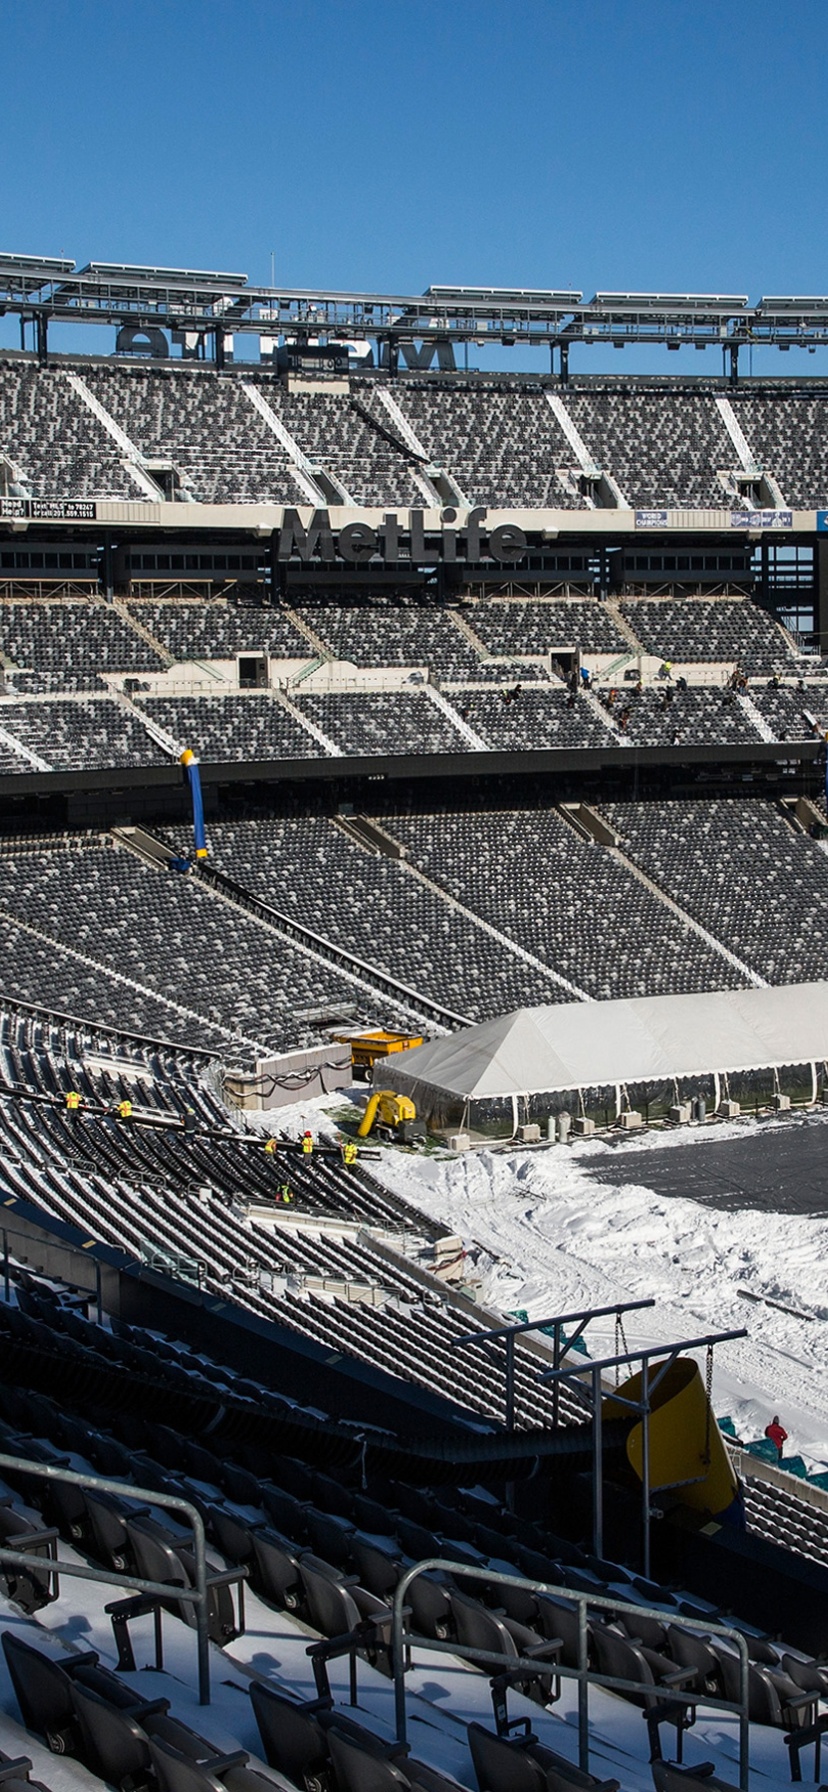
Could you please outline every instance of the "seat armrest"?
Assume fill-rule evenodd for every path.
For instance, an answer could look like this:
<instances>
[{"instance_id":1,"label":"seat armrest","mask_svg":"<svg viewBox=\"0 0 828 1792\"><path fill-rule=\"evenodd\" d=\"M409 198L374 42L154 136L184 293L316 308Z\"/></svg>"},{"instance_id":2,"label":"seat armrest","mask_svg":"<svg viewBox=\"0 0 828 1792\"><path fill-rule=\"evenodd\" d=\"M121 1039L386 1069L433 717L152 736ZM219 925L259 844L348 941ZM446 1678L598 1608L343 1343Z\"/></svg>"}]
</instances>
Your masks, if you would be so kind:
<instances>
[{"instance_id":1,"label":"seat armrest","mask_svg":"<svg viewBox=\"0 0 828 1792\"><path fill-rule=\"evenodd\" d=\"M60 1535L59 1529L52 1527L9 1536L6 1541L8 1547L17 1549L24 1553L43 1544L56 1541Z\"/></svg>"},{"instance_id":2,"label":"seat armrest","mask_svg":"<svg viewBox=\"0 0 828 1792\"><path fill-rule=\"evenodd\" d=\"M525 1651L526 1656L530 1659L544 1660L548 1659L555 1662L559 1659L562 1643L559 1639L552 1639L537 1645L528 1646Z\"/></svg>"},{"instance_id":3,"label":"seat armrest","mask_svg":"<svg viewBox=\"0 0 828 1792\"><path fill-rule=\"evenodd\" d=\"M167 1715L170 1705L170 1700L163 1697L150 1701L136 1701L135 1705L128 1707L129 1715L135 1718L139 1723L146 1717L157 1715Z\"/></svg>"},{"instance_id":4,"label":"seat armrest","mask_svg":"<svg viewBox=\"0 0 828 1792\"><path fill-rule=\"evenodd\" d=\"M3 1762L0 1766L0 1783L10 1778L27 1778L32 1768L32 1760L28 1757L22 1756Z\"/></svg>"},{"instance_id":5,"label":"seat armrest","mask_svg":"<svg viewBox=\"0 0 828 1792\"><path fill-rule=\"evenodd\" d=\"M247 1565L239 1565L234 1568L207 1573L207 1588L225 1585L234 1585L249 1578L249 1571Z\"/></svg>"},{"instance_id":6,"label":"seat armrest","mask_svg":"<svg viewBox=\"0 0 828 1792\"><path fill-rule=\"evenodd\" d=\"M514 1732L521 1732L524 1745L528 1747L538 1741L537 1736L531 1730L531 1719L526 1716L510 1719L506 1727L507 1736Z\"/></svg>"},{"instance_id":7,"label":"seat armrest","mask_svg":"<svg viewBox=\"0 0 828 1792\"><path fill-rule=\"evenodd\" d=\"M226 1755L208 1756L200 1763L203 1769L214 1775L219 1776L226 1771L240 1767L245 1767L250 1759L249 1753L242 1748Z\"/></svg>"},{"instance_id":8,"label":"seat armrest","mask_svg":"<svg viewBox=\"0 0 828 1792\"><path fill-rule=\"evenodd\" d=\"M692 1683L696 1677L696 1668L686 1668L677 1670L661 1677L660 1684L667 1687L675 1687L680 1688L685 1685Z\"/></svg>"}]
</instances>

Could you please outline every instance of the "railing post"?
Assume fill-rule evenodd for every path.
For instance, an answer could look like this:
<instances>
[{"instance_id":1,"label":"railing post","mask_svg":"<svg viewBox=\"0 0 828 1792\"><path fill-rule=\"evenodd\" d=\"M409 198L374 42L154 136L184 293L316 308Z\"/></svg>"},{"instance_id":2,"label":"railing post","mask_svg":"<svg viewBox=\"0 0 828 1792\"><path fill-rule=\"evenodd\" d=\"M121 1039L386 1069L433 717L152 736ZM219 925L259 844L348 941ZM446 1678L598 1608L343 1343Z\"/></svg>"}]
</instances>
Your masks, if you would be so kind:
<instances>
[{"instance_id":1,"label":"railing post","mask_svg":"<svg viewBox=\"0 0 828 1792\"><path fill-rule=\"evenodd\" d=\"M740 1666L739 1680L740 1696L739 1729L739 1776L740 1792L748 1792L750 1775L749 1759L750 1737L749 1708L749 1660L747 1642L741 1634L736 1637L739 1646Z\"/></svg>"},{"instance_id":2,"label":"railing post","mask_svg":"<svg viewBox=\"0 0 828 1792\"><path fill-rule=\"evenodd\" d=\"M8 1240L8 1234L5 1228L3 1230L3 1264L4 1286L4 1299L7 1304L10 1300L10 1270Z\"/></svg>"},{"instance_id":3,"label":"railing post","mask_svg":"<svg viewBox=\"0 0 828 1792\"><path fill-rule=\"evenodd\" d=\"M642 1361L641 1403L642 1413L642 1506L643 1528L643 1572L645 1580L650 1578L650 1429L649 1362L646 1356Z\"/></svg>"},{"instance_id":4,"label":"railing post","mask_svg":"<svg viewBox=\"0 0 828 1792\"><path fill-rule=\"evenodd\" d=\"M192 1521L194 1537L194 1555L196 1586L198 1601L196 1605L197 1635L197 1652L199 1704L210 1705L209 1620L205 1535L203 1522L200 1514L195 1509Z\"/></svg>"},{"instance_id":5,"label":"railing post","mask_svg":"<svg viewBox=\"0 0 828 1792\"><path fill-rule=\"evenodd\" d=\"M505 1392L506 1426L509 1433L514 1432L515 1414L515 1333L511 1331L506 1334L506 1381ZM511 1478L505 1485L505 1501L508 1510L513 1511L515 1500L515 1481Z\"/></svg>"},{"instance_id":6,"label":"railing post","mask_svg":"<svg viewBox=\"0 0 828 1792\"><path fill-rule=\"evenodd\" d=\"M599 1558L603 1556L603 1488L602 1455L603 1448L602 1435L602 1395L600 1369L595 1368L592 1375L593 1411L593 1552Z\"/></svg>"},{"instance_id":7,"label":"railing post","mask_svg":"<svg viewBox=\"0 0 828 1792\"><path fill-rule=\"evenodd\" d=\"M413 1574L409 1573L402 1578L395 1590L392 1605L392 1633L391 1656L394 1685L395 1723L396 1738L403 1745L406 1741L405 1654L403 1644L403 1598Z\"/></svg>"},{"instance_id":8,"label":"railing post","mask_svg":"<svg viewBox=\"0 0 828 1792\"><path fill-rule=\"evenodd\" d=\"M589 1722L588 1667L588 1641L587 1602L585 1596L578 1596L578 1654L579 1660L578 1705L579 1767L585 1773L589 1773Z\"/></svg>"},{"instance_id":9,"label":"railing post","mask_svg":"<svg viewBox=\"0 0 828 1792\"><path fill-rule=\"evenodd\" d=\"M561 1367L561 1333L562 1329L560 1321L556 1320L554 1324L553 1351L553 1366L556 1371ZM559 1423L560 1407L560 1383L556 1380L553 1387L553 1427L557 1428Z\"/></svg>"}]
</instances>

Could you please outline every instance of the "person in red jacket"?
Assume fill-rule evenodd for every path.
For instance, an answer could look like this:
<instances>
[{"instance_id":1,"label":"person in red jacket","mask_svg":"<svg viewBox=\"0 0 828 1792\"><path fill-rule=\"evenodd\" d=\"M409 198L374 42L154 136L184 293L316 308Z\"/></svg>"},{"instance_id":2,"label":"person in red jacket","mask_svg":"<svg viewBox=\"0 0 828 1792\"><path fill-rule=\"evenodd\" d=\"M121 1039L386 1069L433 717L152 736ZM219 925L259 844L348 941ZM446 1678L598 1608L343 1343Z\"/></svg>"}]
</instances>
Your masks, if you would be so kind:
<instances>
[{"instance_id":1,"label":"person in red jacket","mask_svg":"<svg viewBox=\"0 0 828 1792\"><path fill-rule=\"evenodd\" d=\"M770 1424L766 1427L764 1435L772 1441L777 1449L779 1460L782 1460L783 1448L788 1436L781 1424L778 1415L774 1415Z\"/></svg>"}]
</instances>

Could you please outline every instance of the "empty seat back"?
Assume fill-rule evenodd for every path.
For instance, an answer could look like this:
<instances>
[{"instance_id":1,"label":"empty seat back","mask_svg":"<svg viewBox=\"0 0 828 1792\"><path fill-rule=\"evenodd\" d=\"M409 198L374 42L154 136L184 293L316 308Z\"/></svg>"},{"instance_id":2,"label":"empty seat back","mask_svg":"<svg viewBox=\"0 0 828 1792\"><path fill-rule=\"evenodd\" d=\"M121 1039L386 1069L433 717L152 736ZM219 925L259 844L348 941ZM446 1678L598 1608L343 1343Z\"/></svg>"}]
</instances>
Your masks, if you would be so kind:
<instances>
[{"instance_id":1,"label":"empty seat back","mask_svg":"<svg viewBox=\"0 0 828 1792\"><path fill-rule=\"evenodd\" d=\"M278 1691L254 1680L250 1687L250 1697L267 1761L300 1786L321 1773L329 1758L328 1743L313 1713Z\"/></svg>"},{"instance_id":2,"label":"empty seat back","mask_svg":"<svg viewBox=\"0 0 828 1792\"><path fill-rule=\"evenodd\" d=\"M547 1782L543 1769L529 1756L523 1739L516 1741L500 1737L476 1723L470 1723L467 1733L469 1746L480 1792L547 1792Z\"/></svg>"}]
</instances>

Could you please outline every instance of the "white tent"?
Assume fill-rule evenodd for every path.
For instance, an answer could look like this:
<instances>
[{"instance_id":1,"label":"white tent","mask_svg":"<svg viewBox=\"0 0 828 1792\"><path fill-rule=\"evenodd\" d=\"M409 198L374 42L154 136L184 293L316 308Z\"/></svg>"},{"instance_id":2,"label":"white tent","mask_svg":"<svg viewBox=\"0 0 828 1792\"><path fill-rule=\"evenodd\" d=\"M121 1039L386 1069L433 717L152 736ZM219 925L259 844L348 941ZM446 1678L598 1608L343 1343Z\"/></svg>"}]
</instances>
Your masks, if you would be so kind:
<instances>
[{"instance_id":1,"label":"white tent","mask_svg":"<svg viewBox=\"0 0 828 1792\"><path fill-rule=\"evenodd\" d=\"M638 1083L823 1062L828 1058L828 982L781 986L546 1006L519 1010L408 1051L393 1059L393 1082L399 1090L417 1082L469 1102L591 1087Z\"/></svg>"}]
</instances>

